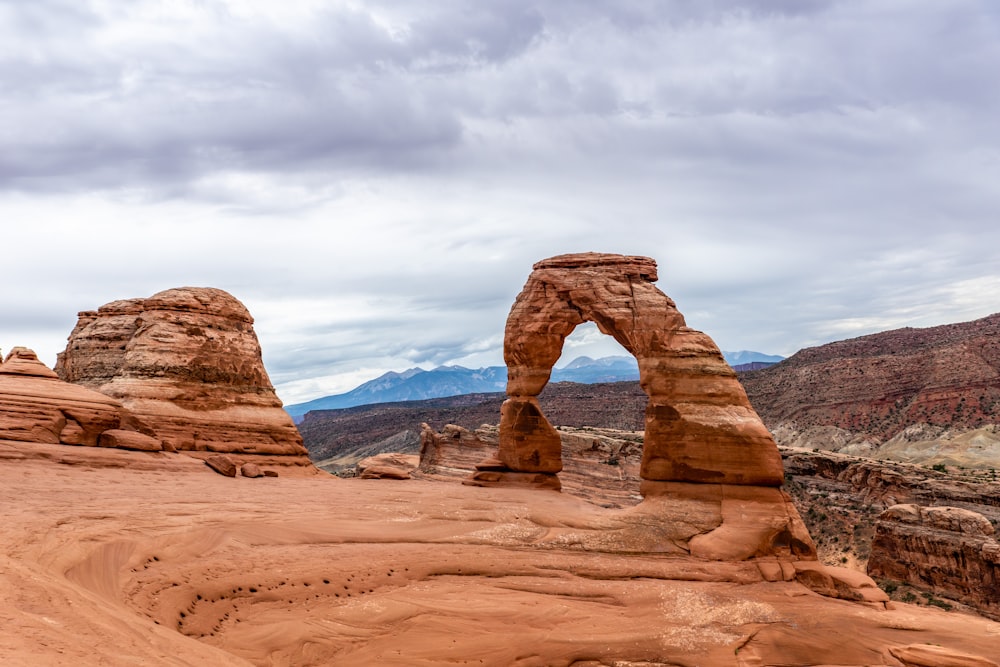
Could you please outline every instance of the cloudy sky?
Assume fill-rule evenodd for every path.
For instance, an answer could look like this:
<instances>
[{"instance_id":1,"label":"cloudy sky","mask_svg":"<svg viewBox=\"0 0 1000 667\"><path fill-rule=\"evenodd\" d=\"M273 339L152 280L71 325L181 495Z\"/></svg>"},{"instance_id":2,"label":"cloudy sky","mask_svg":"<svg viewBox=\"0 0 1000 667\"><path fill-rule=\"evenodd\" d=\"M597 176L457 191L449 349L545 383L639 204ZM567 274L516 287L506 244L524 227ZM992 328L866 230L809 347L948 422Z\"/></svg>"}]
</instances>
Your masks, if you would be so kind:
<instances>
[{"instance_id":1,"label":"cloudy sky","mask_svg":"<svg viewBox=\"0 0 1000 667\"><path fill-rule=\"evenodd\" d=\"M346 390L387 370L455 363L472 367L500 363L505 315L535 261L556 254L588 250L652 256L660 263L660 288L675 299L691 326L710 333L721 347L788 355L802 347L892 328L966 321L1000 310L1000 4L989 0L591 0L584 2L501 0L372 1L249 0L0 0L0 348L31 346L51 365L81 310L185 284L228 289L251 309L271 376L286 404ZM595 331L576 333L566 355L615 353Z\"/></svg>"}]
</instances>

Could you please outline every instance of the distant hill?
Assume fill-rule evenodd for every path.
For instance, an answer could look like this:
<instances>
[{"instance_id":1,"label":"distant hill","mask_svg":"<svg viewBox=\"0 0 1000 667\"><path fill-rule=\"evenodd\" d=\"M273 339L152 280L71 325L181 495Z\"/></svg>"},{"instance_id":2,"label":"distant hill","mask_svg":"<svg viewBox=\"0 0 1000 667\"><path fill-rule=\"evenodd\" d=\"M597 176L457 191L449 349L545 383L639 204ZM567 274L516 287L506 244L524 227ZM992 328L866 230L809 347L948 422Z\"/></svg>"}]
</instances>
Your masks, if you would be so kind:
<instances>
[{"instance_id":1,"label":"distant hill","mask_svg":"<svg viewBox=\"0 0 1000 667\"><path fill-rule=\"evenodd\" d=\"M346 393L323 397L307 402L286 406L286 411L298 422L309 411L338 409L373 404L413 401L475 393L501 392L505 390L507 377L506 367L500 366L470 369L459 366L441 366L428 371L415 367L403 372L389 372ZM595 359L581 355L563 367L552 370L551 382L570 382L589 384L639 380L637 361L632 356L611 356ZM723 352L730 365L780 361L782 357L747 351Z\"/></svg>"},{"instance_id":2,"label":"distant hill","mask_svg":"<svg viewBox=\"0 0 1000 667\"><path fill-rule=\"evenodd\" d=\"M425 400L377 404L330 410L316 410L308 413L298 426L313 462L346 455L367 450L372 445L404 431L420 432L420 423L426 422L438 430L450 422L473 430L484 423L495 424L499 422L501 404L507 398L504 392L459 395ZM644 426L644 417L647 398L637 381L616 383L582 384L564 382L548 384L539 397L542 408L551 422L563 426L586 426L599 425L622 430L641 430Z\"/></svg>"},{"instance_id":3,"label":"distant hill","mask_svg":"<svg viewBox=\"0 0 1000 667\"><path fill-rule=\"evenodd\" d=\"M903 328L801 350L779 364L740 376L752 404L780 443L871 456L975 466L1000 465L1000 363L1000 313L970 322L923 328Z\"/></svg>"}]
</instances>

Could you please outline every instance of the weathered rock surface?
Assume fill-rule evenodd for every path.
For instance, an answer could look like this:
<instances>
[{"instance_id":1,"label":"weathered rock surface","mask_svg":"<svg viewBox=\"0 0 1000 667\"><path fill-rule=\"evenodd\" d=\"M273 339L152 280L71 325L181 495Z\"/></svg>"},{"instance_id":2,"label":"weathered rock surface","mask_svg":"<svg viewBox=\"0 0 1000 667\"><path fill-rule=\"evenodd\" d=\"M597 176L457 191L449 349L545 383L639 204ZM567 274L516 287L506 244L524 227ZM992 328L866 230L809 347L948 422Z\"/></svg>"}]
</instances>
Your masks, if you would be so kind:
<instances>
[{"instance_id":1,"label":"weathered rock surface","mask_svg":"<svg viewBox=\"0 0 1000 667\"><path fill-rule=\"evenodd\" d=\"M163 451L163 446L162 442L155 438L136 431L130 431L119 429L113 429L102 432L98 440L98 446L105 447L127 449L139 451Z\"/></svg>"},{"instance_id":2,"label":"weathered rock surface","mask_svg":"<svg viewBox=\"0 0 1000 667\"><path fill-rule=\"evenodd\" d=\"M639 469L642 456L642 434L591 428L576 429L559 427L558 431L561 441L563 469L559 474L562 491L599 506L610 508L624 508L633 506L641 501ZM421 433L420 465L414 476L424 479L449 480L463 480L478 469L483 470L483 461L494 454L499 442L499 430L497 426L483 425L474 431L452 424L446 425L439 433L424 423ZM504 469L501 463L496 461L500 470Z\"/></svg>"},{"instance_id":3,"label":"weathered rock surface","mask_svg":"<svg viewBox=\"0 0 1000 667\"><path fill-rule=\"evenodd\" d=\"M239 468L235 461L229 456L222 454L213 454L208 456L204 459L204 463L210 468L219 474L228 477L236 477Z\"/></svg>"},{"instance_id":4,"label":"weathered rock surface","mask_svg":"<svg viewBox=\"0 0 1000 667\"><path fill-rule=\"evenodd\" d=\"M240 465L240 473L243 477L250 478L258 478L264 476L262 469L257 464L250 462Z\"/></svg>"},{"instance_id":5,"label":"weathered rock surface","mask_svg":"<svg viewBox=\"0 0 1000 667\"><path fill-rule=\"evenodd\" d=\"M705 667L748 667L760 665L945 665L987 667L1000 641L1000 622L901 603L890 607L818 596L799 581L796 566L775 557L724 563L693 558L661 532L663 525L711 526L718 518L693 506L649 499L640 506L621 510L601 508L571 495L510 488L481 488L423 480L395 483L310 475L294 467L274 480L234 483L188 457L99 448L0 443L0 506L5 509L0 541L0 646L3 664L45 667L68 665L315 665L408 667L467 663L495 667L522 666L571 667L678 665ZM963 656L980 662L906 662L889 652L922 660L919 645L935 647L936 658Z\"/></svg>"},{"instance_id":6,"label":"weathered rock surface","mask_svg":"<svg viewBox=\"0 0 1000 667\"><path fill-rule=\"evenodd\" d=\"M419 466L419 456L414 454L390 453L382 453L363 459L356 464L357 476L363 479L411 479L410 473Z\"/></svg>"},{"instance_id":7,"label":"weathered rock surface","mask_svg":"<svg viewBox=\"0 0 1000 667\"><path fill-rule=\"evenodd\" d=\"M782 484L781 462L775 443L749 403L744 390L712 340L704 333L688 328L673 301L652 284L657 280L656 261L643 257L585 253L554 257L537 263L510 311L505 332L504 355L508 370L507 400L501 410L499 459L510 471L553 474L562 469L560 437L542 414L536 398L548 381L554 364L561 355L564 340L580 323L592 321L638 359L641 386L649 398L646 410L645 437L641 477L654 481L775 486Z\"/></svg>"},{"instance_id":8,"label":"weathered rock surface","mask_svg":"<svg viewBox=\"0 0 1000 667\"><path fill-rule=\"evenodd\" d=\"M907 461L994 468L1000 455L1000 437L995 430L1000 421L1000 313L976 321L921 329L905 328L804 349L780 363L763 370L740 375L752 403L780 444Z\"/></svg>"},{"instance_id":9,"label":"weathered rock surface","mask_svg":"<svg viewBox=\"0 0 1000 667\"><path fill-rule=\"evenodd\" d=\"M231 295L219 289L187 287L163 291L149 298L114 301L94 311L83 311L57 363L56 372L66 381L96 390L121 402L132 415L130 425L179 450L193 453L226 452L242 460L249 455L263 455L272 463L310 465L293 421L283 410L262 363L259 343L253 330L253 320L244 306Z\"/></svg>"},{"instance_id":10,"label":"weathered rock surface","mask_svg":"<svg viewBox=\"0 0 1000 667\"><path fill-rule=\"evenodd\" d=\"M0 439L42 443L96 446L101 433L120 426L124 412L120 403L96 391L61 381L55 373L40 362L34 352L22 347L14 347L0 367Z\"/></svg>"},{"instance_id":11,"label":"weathered rock surface","mask_svg":"<svg viewBox=\"0 0 1000 667\"><path fill-rule=\"evenodd\" d=\"M912 504L891 506L880 515L876 527L868 569L870 575L930 588L946 596L974 607L995 618L1000 618L1000 546L994 536L994 527L985 516L962 508L936 506L924 507Z\"/></svg>"},{"instance_id":12,"label":"weathered rock surface","mask_svg":"<svg viewBox=\"0 0 1000 667\"><path fill-rule=\"evenodd\" d=\"M977 655L954 649L931 644L914 644L906 646L889 648L889 653L903 663L904 667L1000 667L1000 663Z\"/></svg>"}]
</instances>

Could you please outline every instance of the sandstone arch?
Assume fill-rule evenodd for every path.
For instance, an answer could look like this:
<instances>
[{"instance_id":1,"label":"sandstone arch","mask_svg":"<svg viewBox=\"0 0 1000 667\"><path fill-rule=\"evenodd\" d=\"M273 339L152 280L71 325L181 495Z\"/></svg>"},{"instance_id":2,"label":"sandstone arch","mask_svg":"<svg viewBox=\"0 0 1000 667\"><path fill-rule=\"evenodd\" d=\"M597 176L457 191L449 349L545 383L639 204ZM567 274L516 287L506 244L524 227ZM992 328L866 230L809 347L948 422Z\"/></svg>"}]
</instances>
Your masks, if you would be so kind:
<instances>
[{"instance_id":1,"label":"sandstone arch","mask_svg":"<svg viewBox=\"0 0 1000 667\"><path fill-rule=\"evenodd\" d=\"M603 333L610 335L638 359L641 385L649 397L641 474L645 493L658 482L678 482L777 487L784 481L781 461L775 442L751 406L740 383L710 336L689 328L672 300L652 284L658 279L656 261L646 257L587 253L556 256L537 263L512 308L505 329L504 355L508 368L507 399L502 408L498 460L481 465L471 481L485 483L506 481L558 489L556 474L562 469L560 436L543 416L536 397L545 386L567 336L582 322L593 321Z\"/></svg>"}]
</instances>

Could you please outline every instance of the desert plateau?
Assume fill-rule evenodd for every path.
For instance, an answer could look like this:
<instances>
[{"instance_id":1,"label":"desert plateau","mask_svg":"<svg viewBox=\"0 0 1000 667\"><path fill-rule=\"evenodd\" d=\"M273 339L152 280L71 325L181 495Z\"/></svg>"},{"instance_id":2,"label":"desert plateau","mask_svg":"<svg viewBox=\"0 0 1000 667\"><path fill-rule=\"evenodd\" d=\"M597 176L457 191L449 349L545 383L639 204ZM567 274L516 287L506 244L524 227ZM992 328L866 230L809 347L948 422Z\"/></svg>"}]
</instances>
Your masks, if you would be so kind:
<instances>
[{"instance_id":1,"label":"desert plateau","mask_svg":"<svg viewBox=\"0 0 1000 667\"><path fill-rule=\"evenodd\" d=\"M989 598L1000 558L991 522L956 494L953 507L939 507L908 487L862 483L846 454L780 451L712 339L688 326L671 299L656 288L656 263L647 258L582 252L539 261L510 312L504 346L510 381L495 427L422 429L419 455L383 453L358 465L359 476L341 479L316 467L271 386L248 310L232 295L210 288L179 288L82 312L53 371L26 348L13 348L0 367L0 485L6 519L0 538L0 663L7 665L385 665L651 666L882 665L898 667L998 667L1000 626ZM591 320L638 358L646 406L644 433L551 426L538 402L567 334ZM904 580L930 546L937 550L921 564L968 603L954 610L893 600L859 567L842 567L816 548L815 517L800 514L803 478L817 467L829 472L828 490L848 478L873 507L886 508L870 548L880 576ZM950 532L964 534L963 553L978 585L949 570Z\"/></svg>"}]
</instances>

